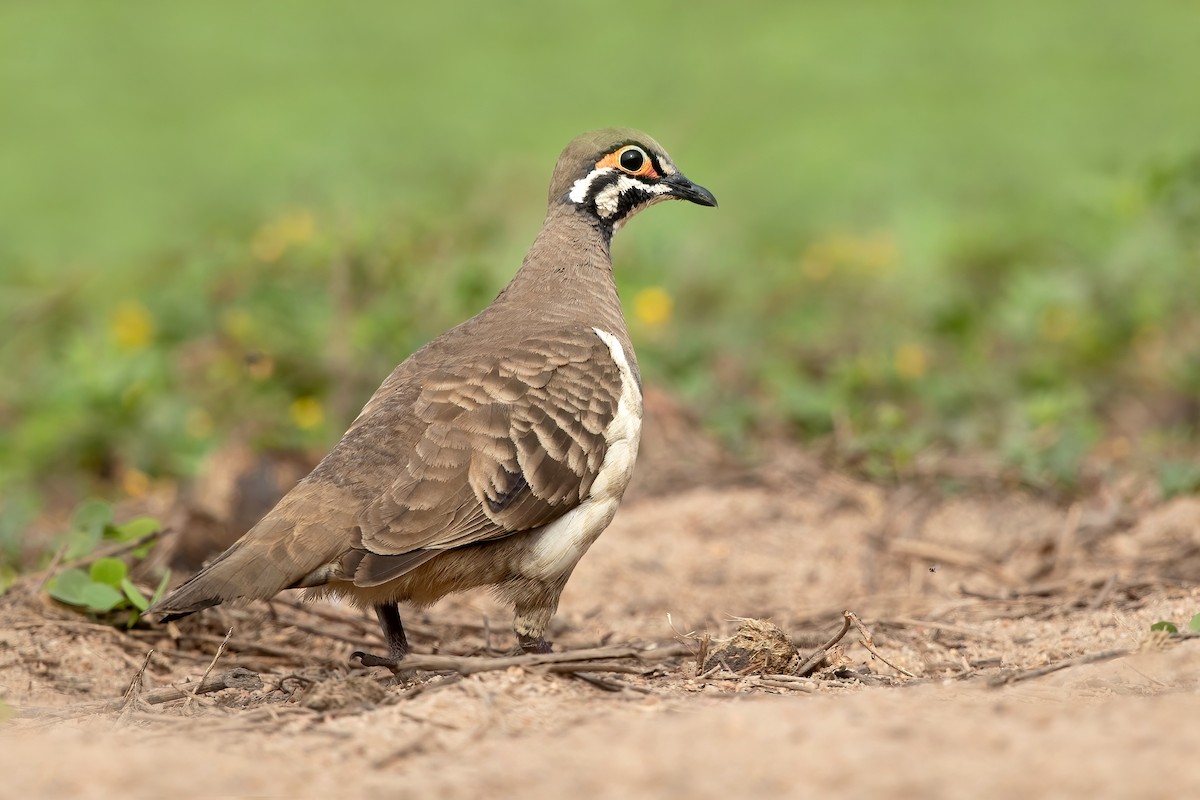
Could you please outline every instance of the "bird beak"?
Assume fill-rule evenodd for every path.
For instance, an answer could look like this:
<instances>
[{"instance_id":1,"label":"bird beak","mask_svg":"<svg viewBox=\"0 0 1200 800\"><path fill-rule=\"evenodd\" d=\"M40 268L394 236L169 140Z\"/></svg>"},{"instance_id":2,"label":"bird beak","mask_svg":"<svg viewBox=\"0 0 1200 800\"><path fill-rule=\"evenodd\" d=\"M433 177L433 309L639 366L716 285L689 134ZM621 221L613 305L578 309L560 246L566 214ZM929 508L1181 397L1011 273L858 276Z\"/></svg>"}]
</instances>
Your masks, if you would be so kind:
<instances>
[{"instance_id":1,"label":"bird beak","mask_svg":"<svg viewBox=\"0 0 1200 800\"><path fill-rule=\"evenodd\" d=\"M670 187L670 196L680 199L684 199L703 206L716 207L718 203L714 195L707 189L692 182L680 173L665 176L661 182Z\"/></svg>"}]
</instances>

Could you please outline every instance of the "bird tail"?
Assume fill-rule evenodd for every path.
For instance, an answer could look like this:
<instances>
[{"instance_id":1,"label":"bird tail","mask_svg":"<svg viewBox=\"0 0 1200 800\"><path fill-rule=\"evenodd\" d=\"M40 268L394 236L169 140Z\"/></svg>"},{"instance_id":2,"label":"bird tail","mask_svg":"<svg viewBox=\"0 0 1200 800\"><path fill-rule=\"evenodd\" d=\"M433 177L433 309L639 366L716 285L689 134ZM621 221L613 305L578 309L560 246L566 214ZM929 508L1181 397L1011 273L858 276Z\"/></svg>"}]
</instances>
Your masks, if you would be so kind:
<instances>
[{"instance_id":1,"label":"bird tail","mask_svg":"<svg viewBox=\"0 0 1200 800\"><path fill-rule=\"evenodd\" d=\"M161 621L170 621L225 602L268 599L284 589L319 585L325 582L324 575L334 572L328 567L350 547L352 526L337 518L333 509L345 508L345 497L339 503L313 485L302 482L254 527L195 575L150 608L147 613L161 615Z\"/></svg>"}]
</instances>

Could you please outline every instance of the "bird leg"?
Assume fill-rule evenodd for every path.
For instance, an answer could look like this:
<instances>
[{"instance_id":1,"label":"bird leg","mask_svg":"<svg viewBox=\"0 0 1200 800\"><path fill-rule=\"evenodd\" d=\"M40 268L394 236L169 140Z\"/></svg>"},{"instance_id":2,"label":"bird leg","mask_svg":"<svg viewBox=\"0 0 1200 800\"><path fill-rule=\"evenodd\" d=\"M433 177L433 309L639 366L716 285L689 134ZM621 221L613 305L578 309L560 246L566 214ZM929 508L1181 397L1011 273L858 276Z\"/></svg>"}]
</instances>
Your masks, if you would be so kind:
<instances>
[{"instance_id":1,"label":"bird leg","mask_svg":"<svg viewBox=\"0 0 1200 800\"><path fill-rule=\"evenodd\" d=\"M518 638L521 650L527 653L545 654L552 652L552 645L543 637L539 636L535 637L522 634L518 634Z\"/></svg>"},{"instance_id":2,"label":"bird leg","mask_svg":"<svg viewBox=\"0 0 1200 800\"><path fill-rule=\"evenodd\" d=\"M395 667L409 652L409 647L396 602L390 602L375 606L375 611L389 650L388 658L360 651L352 654L351 659L356 658L365 666L369 667L376 666Z\"/></svg>"}]
</instances>

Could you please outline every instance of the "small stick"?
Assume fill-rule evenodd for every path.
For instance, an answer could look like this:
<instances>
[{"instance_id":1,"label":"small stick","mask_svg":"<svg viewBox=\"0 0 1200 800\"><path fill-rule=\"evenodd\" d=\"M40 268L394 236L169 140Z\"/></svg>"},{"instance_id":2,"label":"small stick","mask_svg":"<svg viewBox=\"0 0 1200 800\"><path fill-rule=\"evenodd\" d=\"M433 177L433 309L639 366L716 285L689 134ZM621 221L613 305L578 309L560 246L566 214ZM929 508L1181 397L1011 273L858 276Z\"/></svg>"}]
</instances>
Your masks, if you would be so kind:
<instances>
[{"instance_id":1,"label":"small stick","mask_svg":"<svg viewBox=\"0 0 1200 800\"><path fill-rule=\"evenodd\" d=\"M854 613L850 611L845 612L847 620L853 623L861 635L861 642L872 655L894 670L910 678L917 678L914 674L890 662L879 653L875 646L870 633Z\"/></svg>"},{"instance_id":2,"label":"small stick","mask_svg":"<svg viewBox=\"0 0 1200 800\"><path fill-rule=\"evenodd\" d=\"M56 572L67 550L67 543L64 543L58 548L47 567L43 570L35 575L31 576L30 584L40 587L44 586ZM18 584L22 582L18 577Z\"/></svg>"},{"instance_id":3,"label":"small stick","mask_svg":"<svg viewBox=\"0 0 1200 800\"><path fill-rule=\"evenodd\" d=\"M241 667L237 667L204 679L199 682L187 684L181 687L167 687L149 692L143 697L144 702L150 705L157 705L197 695L206 694L232 688L254 691L262 688L264 684L258 674Z\"/></svg>"},{"instance_id":4,"label":"small stick","mask_svg":"<svg viewBox=\"0 0 1200 800\"><path fill-rule=\"evenodd\" d=\"M1108 600L1115 588L1118 580L1118 575L1114 572L1105 582L1098 593L1087 605L1087 610L1092 611L1099 610Z\"/></svg>"},{"instance_id":5,"label":"small stick","mask_svg":"<svg viewBox=\"0 0 1200 800\"><path fill-rule=\"evenodd\" d=\"M797 670L796 674L801 676L805 675L819 664L827 655L829 650L843 638L850 628L852 613L848 611L843 611L843 625L839 632L827 642L812 652Z\"/></svg>"},{"instance_id":6,"label":"small stick","mask_svg":"<svg viewBox=\"0 0 1200 800\"><path fill-rule=\"evenodd\" d=\"M621 692L627 690L648 695L653 694L653 691L645 687L636 686L620 680L592 675L585 672L572 672L572 676L605 691L614 692Z\"/></svg>"},{"instance_id":7,"label":"small stick","mask_svg":"<svg viewBox=\"0 0 1200 800\"><path fill-rule=\"evenodd\" d=\"M1136 650L1126 648L1109 650L1083 655L1040 667L1024 670L1007 671L991 677L988 682L988 686L995 688L1022 681L1044 676L1066 668L1110 660L1134 654Z\"/></svg>"},{"instance_id":8,"label":"small stick","mask_svg":"<svg viewBox=\"0 0 1200 800\"><path fill-rule=\"evenodd\" d=\"M597 671L643 675L652 670L634 665L599 661L585 661L581 662L549 664L539 668L542 671L550 673L575 673L589 671Z\"/></svg>"},{"instance_id":9,"label":"small stick","mask_svg":"<svg viewBox=\"0 0 1200 800\"><path fill-rule=\"evenodd\" d=\"M223 640L218 647L216 652L196 687L203 685L210 675L217 661L224 652L233 632L232 626L227 632ZM194 689L188 696L185 708L190 708L196 696Z\"/></svg>"},{"instance_id":10,"label":"small stick","mask_svg":"<svg viewBox=\"0 0 1200 800\"><path fill-rule=\"evenodd\" d=\"M296 649L280 647L259 642L237 639L230 639L227 644L234 650L241 653L257 652L264 655L286 659L303 663L317 661L328 664L342 664L340 660L333 659L308 652L304 652ZM206 642L210 643L222 641L220 637L204 634L181 633L179 639L197 642Z\"/></svg>"},{"instance_id":11,"label":"small stick","mask_svg":"<svg viewBox=\"0 0 1200 800\"><path fill-rule=\"evenodd\" d=\"M551 664L568 664L572 662L593 662L597 659L618 659L635 658L641 660L661 660L690 653L689 649L681 645L643 650L626 646L603 647L558 653L532 654L499 658L483 658L466 656L410 655L388 666L394 672L411 670L450 671L465 675L487 671L502 670L511 667L532 667ZM593 663L588 666L593 671L599 670L601 665Z\"/></svg>"},{"instance_id":12,"label":"small stick","mask_svg":"<svg viewBox=\"0 0 1200 800\"><path fill-rule=\"evenodd\" d=\"M154 541L164 535L168 529L162 528L151 532L128 542L118 542L106 547L98 548L88 555L58 566L62 570L72 569L88 565L102 558L115 557L130 552ZM53 566L46 572L52 574L54 570Z\"/></svg>"},{"instance_id":13,"label":"small stick","mask_svg":"<svg viewBox=\"0 0 1200 800\"><path fill-rule=\"evenodd\" d=\"M154 652L151 648L147 652L143 661L126 690L119 707L119 714L114 723L114 727L120 724L128 713L135 705L143 687L143 677Z\"/></svg>"}]
</instances>

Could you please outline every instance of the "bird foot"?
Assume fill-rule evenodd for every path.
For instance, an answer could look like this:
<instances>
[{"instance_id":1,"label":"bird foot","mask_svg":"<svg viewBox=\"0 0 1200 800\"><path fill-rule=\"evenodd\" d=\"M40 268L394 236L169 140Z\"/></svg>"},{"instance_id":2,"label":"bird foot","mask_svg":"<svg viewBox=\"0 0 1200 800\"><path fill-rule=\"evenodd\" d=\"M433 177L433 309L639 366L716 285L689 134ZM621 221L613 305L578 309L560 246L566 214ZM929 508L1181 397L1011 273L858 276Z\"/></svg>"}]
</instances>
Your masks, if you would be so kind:
<instances>
[{"instance_id":1,"label":"bird foot","mask_svg":"<svg viewBox=\"0 0 1200 800\"><path fill-rule=\"evenodd\" d=\"M547 654L552 652L552 644L542 637L532 637L524 635L519 635L519 642L521 650L525 653L534 654Z\"/></svg>"},{"instance_id":2,"label":"bird foot","mask_svg":"<svg viewBox=\"0 0 1200 800\"><path fill-rule=\"evenodd\" d=\"M351 660L357 659L363 667L385 667L395 672L399 666L400 659L392 657L386 657L360 651L356 651L350 656Z\"/></svg>"}]
</instances>

